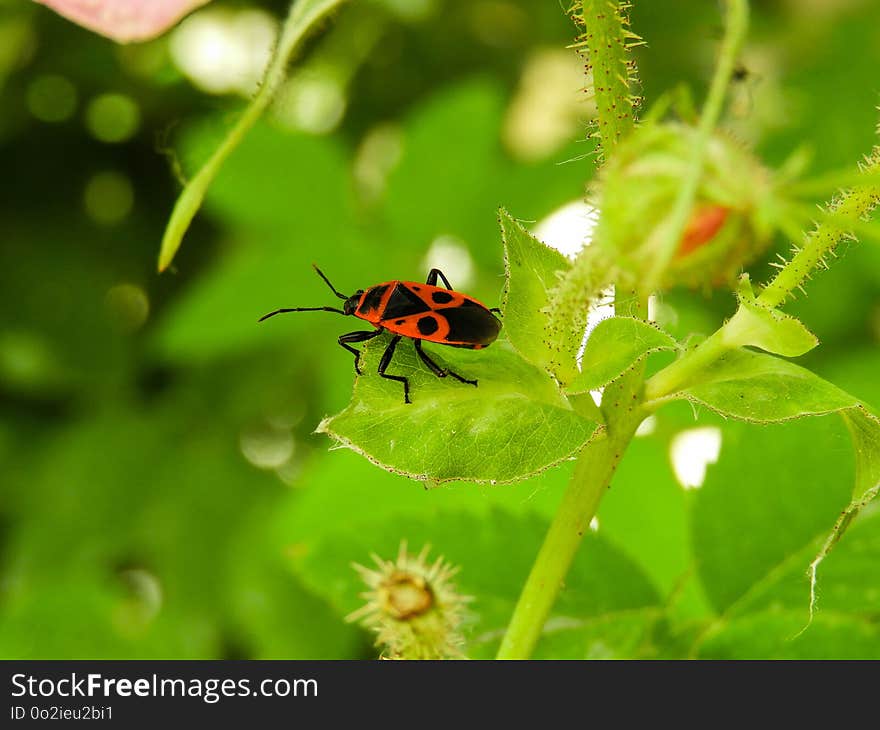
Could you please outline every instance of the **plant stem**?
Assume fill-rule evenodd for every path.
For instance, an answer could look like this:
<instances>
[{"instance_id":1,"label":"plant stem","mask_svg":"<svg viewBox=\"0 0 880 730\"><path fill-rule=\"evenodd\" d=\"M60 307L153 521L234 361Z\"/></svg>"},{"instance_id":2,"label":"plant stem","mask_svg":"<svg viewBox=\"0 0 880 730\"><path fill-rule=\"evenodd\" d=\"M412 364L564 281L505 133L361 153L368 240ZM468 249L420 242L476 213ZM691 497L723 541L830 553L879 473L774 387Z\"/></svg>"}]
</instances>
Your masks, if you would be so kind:
<instances>
[{"instance_id":1,"label":"plant stem","mask_svg":"<svg viewBox=\"0 0 880 730\"><path fill-rule=\"evenodd\" d=\"M621 456L637 424L629 432L607 433L588 444L578 459L572 477L524 587L497 655L497 659L527 659L531 654L540 636L543 627L577 551L619 462Z\"/></svg>"},{"instance_id":2,"label":"plant stem","mask_svg":"<svg viewBox=\"0 0 880 730\"><path fill-rule=\"evenodd\" d=\"M587 529L626 449L645 414L640 406L644 372L642 364L606 387L601 403L607 426L605 432L587 445L579 457L568 486L520 596L498 654L497 659L526 659L531 655ZM617 304L618 314L647 317L647 301L620 296L624 289L618 288L617 301L624 300L625 304Z\"/></svg>"},{"instance_id":3,"label":"plant stem","mask_svg":"<svg viewBox=\"0 0 880 730\"><path fill-rule=\"evenodd\" d=\"M828 268L824 260L847 235L846 219L857 220L869 214L880 202L880 185L874 184L855 188L844 193L836 203L831 206L835 220L826 220L818 224L792 258L763 290L758 298L758 304L774 308L782 304L795 289L800 288L805 280L809 279L812 272L820 268ZM880 165L880 150L875 150L864 171L876 172Z\"/></svg>"},{"instance_id":4,"label":"plant stem","mask_svg":"<svg viewBox=\"0 0 880 730\"><path fill-rule=\"evenodd\" d=\"M193 178L186 185L176 201L162 240L158 263L159 272L165 270L171 263L193 218L200 208L209 187L227 157L237 147L268 105L284 76L291 56L318 21L338 6L344 0L293 0L289 14L284 24L280 39L267 68L259 90L235 125Z\"/></svg>"},{"instance_id":5,"label":"plant stem","mask_svg":"<svg viewBox=\"0 0 880 730\"><path fill-rule=\"evenodd\" d=\"M578 459L571 479L521 594L498 653L498 659L526 659L531 655L590 522L626 448L644 415L640 405L644 375L643 366L638 366L605 388L601 408L606 424L605 432L586 445ZM628 83L635 71L627 59L627 38L634 36L628 31L622 3L605 0L583 0L581 8L585 32L578 46L587 46L589 63L592 68L602 145L607 155L634 127L634 106ZM557 290L548 321L580 322L584 312L584 303L597 291L595 249L585 248ZM616 313L647 318L647 298L628 292L618 283L615 299Z\"/></svg>"},{"instance_id":6,"label":"plant stem","mask_svg":"<svg viewBox=\"0 0 880 730\"><path fill-rule=\"evenodd\" d=\"M634 102L629 85L632 74L627 59L627 21L620 3L610 0L582 0L582 17L585 27L582 42L578 45L586 47L589 66L592 71L597 109L597 121L600 140L606 156L610 154L618 142L632 131L634 124Z\"/></svg>"},{"instance_id":7,"label":"plant stem","mask_svg":"<svg viewBox=\"0 0 880 730\"><path fill-rule=\"evenodd\" d=\"M575 46L584 56L591 71L597 111L598 137L606 157L634 129L634 100L630 87L635 74L634 60L629 59L628 39L637 38L628 29L628 22L625 12L626 3L612 0L582 0L574 20L585 27ZM615 268L600 246L586 245L580 252L572 265L549 295L547 313L547 338L556 343L580 340L586 326L588 307L613 281ZM578 374L573 366L569 368L557 368L554 375L565 385Z\"/></svg>"},{"instance_id":8,"label":"plant stem","mask_svg":"<svg viewBox=\"0 0 880 730\"><path fill-rule=\"evenodd\" d=\"M686 384L694 382L699 373L729 350L731 346L727 342L726 324L699 345L665 368L658 372L645 383L644 397L646 404L674 393Z\"/></svg>"},{"instance_id":9,"label":"plant stem","mask_svg":"<svg viewBox=\"0 0 880 730\"><path fill-rule=\"evenodd\" d=\"M643 286L646 292L654 291L677 249L691 212L699 184L710 136L720 116L726 91L730 82L738 53L745 37L748 21L748 5L746 0L727 0L727 10L725 24L725 33L718 61L707 98L701 114L691 154L676 201L666 221L662 239L657 245L657 253Z\"/></svg>"}]
</instances>

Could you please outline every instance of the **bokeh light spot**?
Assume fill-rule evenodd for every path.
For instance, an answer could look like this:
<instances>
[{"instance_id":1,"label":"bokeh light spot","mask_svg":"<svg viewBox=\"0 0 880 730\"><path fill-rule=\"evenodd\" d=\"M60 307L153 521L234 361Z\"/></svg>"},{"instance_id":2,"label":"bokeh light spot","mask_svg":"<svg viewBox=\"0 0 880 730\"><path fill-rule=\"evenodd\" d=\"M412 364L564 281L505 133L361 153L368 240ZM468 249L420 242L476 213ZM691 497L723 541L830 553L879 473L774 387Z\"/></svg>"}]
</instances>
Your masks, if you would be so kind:
<instances>
[{"instance_id":1,"label":"bokeh light spot","mask_svg":"<svg viewBox=\"0 0 880 730\"><path fill-rule=\"evenodd\" d=\"M334 130L340 122L346 109L346 100L343 87L337 78L331 73L316 69L305 69L293 75L281 86L273 106L273 116L287 128L314 134L326 134Z\"/></svg>"},{"instance_id":2,"label":"bokeh light spot","mask_svg":"<svg viewBox=\"0 0 880 730\"><path fill-rule=\"evenodd\" d=\"M433 240L422 263L422 267L426 273L432 268L437 268L441 270L456 290L464 290L472 283L474 270L473 262L467 247L461 239L450 235L441 235Z\"/></svg>"},{"instance_id":3,"label":"bokeh light spot","mask_svg":"<svg viewBox=\"0 0 880 730\"><path fill-rule=\"evenodd\" d=\"M684 489L695 489L701 487L704 482L708 465L716 463L719 458L722 440L722 434L719 428L712 426L685 430L681 432L674 437L670 445L670 455L676 478Z\"/></svg>"},{"instance_id":4,"label":"bokeh light spot","mask_svg":"<svg viewBox=\"0 0 880 730\"><path fill-rule=\"evenodd\" d=\"M121 571L120 577L131 594L124 609L117 618L123 625L128 624L127 628L137 628L139 624L147 623L157 616L162 606L163 600L163 593L160 581L154 574L142 568L132 568Z\"/></svg>"},{"instance_id":5,"label":"bokeh light spot","mask_svg":"<svg viewBox=\"0 0 880 730\"><path fill-rule=\"evenodd\" d=\"M657 423L656 415L649 415L638 426L635 433L635 437L643 437L651 435L656 431Z\"/></svg>"},{"instance_id":6,"label":"bokeh light spot","mask_svg":"<svg viewBox=\"0 0 880 730\"><path fill-rule=\"evenodd\" d=\"M175 64L195 85L207 92L216 94L237 93L247 96L255 92L270 57L277 33L277 20L267 12L254 9L235 11L222 8L209 8L192 15L183 21L170 36L170 51Z\"/></svg>"},{"instance_id":7,"label":"bokeh light spot","mask_svg":"<svg viewBox=\"0 0 880 730\"><path fill-rule=\"evenodd\" d=\"M120 173L112 171L105 171L96 174L89 179L85 189L84 201L87 213L95 221L104 225L111 225L119 223L130 213L133 206L134 196L132 185L128 177Z\"/></svg>"},{"instance_id":8,"label":"bokeh light spot","mask_svg":"<svg viewBox=\"0 0 880 730\"><path fill-rule=\"evenodd\" d=\"M582 200L574 200L559 207L536 224L533 228L534 236L550 247L554 248L570 258L574 258L584 246L590 242L592 234L598 220L598 211Z\"/></svg>"},{"instance_id":9,"label":"bokeh light spot","mask_svg":"<svg viewBox=\"0 0 880 730\"><path fill-rule=\"evenodd\" d=\"M53 123L65 121L71 117L76 109L77 95L74 85L67 79L59 75L42 75L33 80L28 87L26 94L26 100L28 108L32 115L41 121Z\"/></svg>"},{"instance_id":10,"label":"bokeh light spot","mask_svg":"<svg viewBox=\"0 0 880 730\"><path fill-rule=\"evenodd\" d=\"M543 49L526 61L518 89L508 109L504 123L503 140L513 155L519 159L533 161L546 158L573 139L584 122L595 115L595 105L587 100L584 91L583 71L576 55L561 49Z\"/></svg>"},{"instance_id":11,"label":"bokeh light spot","mask_svg":"<svg viewBox=\"0 0 880 730\"><path fill-rule=\"evenodd\" d=\"M353 165L353 173L356 184L362 196L370 202L380 199L385 191L390 174L400 161L403 150L403 136L399 127L394 124L386 123L375 127L365 134L357 150Z\"/></svg>"},{"instance_id":12,"label":"bokeh light spot","mask_svg":"<svg viewBox=\"0 0 880 730\"><path fill-rule=\"evenodd\" d=\"M118 143L130 139L137 131L140 124L140 111L137 105L130 97L121 94L109 93L95 97L89 104L86 111L86 121L88 129L94 137L101 141L109 143Z\"/></svg>"},{"instance_id":13,"label":"bokeh light spot","mask_svg":"<svg viewBox=\"0 0 880 730\"><path fill-rule=\"evenodd\" d=\"M302 470L302 464L300 460L296 459L290 459L283 464L274 471L282 483L289 487L302 487L304 485L300 477Z\"/></svg>"},{"instance_id":14,"label":"bokeh light spot","mask_svg":"<svg viewBox=\"0 0 880 730\"><path fill-rule=\"evenodd\" d=\"M13 389L31 390L51 383L56 379L58 366L47 341L34 332L26 331L5 331L0 334L0 381Z\"/></svg>"},{"instance_id":15,"label":"bokeh light spot","mask_svg":"<svg viewBox=\"0 0 880 730\"><path fill-rule=\"evenodd\" d=\"M112 325L120 332L128 333L138 330L147 320L150 308L149 299L144 289L136 285L128 283L124 283L113 286L109 289L105 297L105 305Z\"/></svg>"},{"instance_id":16,"label":"bokeh light spot","mask_svg":"<svg viewBox=\"0 0 880 730\"><path fill-rule=\"evenodd\" d=\"M293 455L295 447L294 438L289 428L277 428L268 423L262 423L242 429L239 441L242 454L252 465L262 469L278 469L286 464Z\"/></svg>"}]
</instances>

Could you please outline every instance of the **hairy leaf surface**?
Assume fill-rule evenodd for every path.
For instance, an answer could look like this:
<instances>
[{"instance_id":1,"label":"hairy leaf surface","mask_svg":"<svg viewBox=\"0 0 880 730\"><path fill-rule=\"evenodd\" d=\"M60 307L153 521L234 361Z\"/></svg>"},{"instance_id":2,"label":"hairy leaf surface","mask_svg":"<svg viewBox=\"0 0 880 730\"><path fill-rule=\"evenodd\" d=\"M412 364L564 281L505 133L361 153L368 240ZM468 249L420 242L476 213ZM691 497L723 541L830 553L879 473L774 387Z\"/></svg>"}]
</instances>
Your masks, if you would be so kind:
<instances>
[{"instance_id":1,"label":"hairy leaf surface","mask_svg":"<svg viewBox=\"0 0 880 730\"><path fill-rule=\"evenodd\" d=\"M643 357L652 352L675 349L676 343L672 337L656 327L644 321L627 317L611 317L600 322L593 331L587 341L581 364L581 371L566 389L569 394L582 393L599 388L614 380L633 366Z\"/></svg>"},{"instance_id":2,"label":"hairy leaf surface","mask_svg":"<svg viewBox=\"0 0 880 730\"><path fill-rule=\"evenodd\" d=\"M506 211L502 210L499 218L504 243L507 279L504 297L505 327L510 342L526 360L559 376L563 372L576 372L575 359L580 341L553 342L548 335L548 320L545 310L549 293L558 283L558 273L570 269L570 263L562 254L540 242Z\"/></svg>"},{"instance_id":3,"label":"hairy leaf surface","mask_svg":"<svg viewBox=\"0 0 880 730\"><path fill-rule=\"evenodd\" d=\"M547 375L524 360L503 340L480 352L426 345L425 349L433 359L470 379L478 379L478 387L433 375L416 357L412 342L400 341L388 373L410 378L412 404L405 404L402 384L379 377L376 371L381 356L389 340L386 334L368 344L361 361L364 375L357 378L352 401L341 414L324 420L317 428L385 468L418 479L436 483L453 480L507 482L525 478L574 455L589 440L597 425L574 412Z\"/></svg>"}]
</instances>

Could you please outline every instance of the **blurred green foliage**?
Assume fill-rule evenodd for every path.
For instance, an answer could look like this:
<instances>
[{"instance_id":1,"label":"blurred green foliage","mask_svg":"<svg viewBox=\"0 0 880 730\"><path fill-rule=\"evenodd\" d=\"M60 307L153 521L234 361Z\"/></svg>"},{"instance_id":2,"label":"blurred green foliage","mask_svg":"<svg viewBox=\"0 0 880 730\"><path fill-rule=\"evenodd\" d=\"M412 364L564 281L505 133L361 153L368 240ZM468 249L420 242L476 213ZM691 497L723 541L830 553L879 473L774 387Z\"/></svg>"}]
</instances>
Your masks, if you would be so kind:
<instances>
[{"instance_id":1,"label":"blurred green foliage","mask_svg":"<svg viewBox=\"0 0 880 730\"><path fill-rule=\"evenodd\" d=\"M343 620L363 588L349 562L394 556L401 538L461 565L457 582L471 602L470 655L491 656L571 469L566 464L510 486L455 484L432 489L388 472L312 433L322 418L343 408L353 392L351 360L333 341L347 326L324 313L297 315L258 326L257 317L277 307L331 303L309 264L319 262L343 292L395 277L418 279L432 264L427 251L454 251L451 281L472 271L466 291L494 305L501 296L503 265L496 210L503 203L519 218L536 221L581 195L593 168L586 106L577 106L578 73L540 82L544 96L528 97L529 75L572 40L574 30L557 4L509 0L382 1L349 8L307 50L302 67L339 85L344 105L323 127L276 109L246 138L214 183L170 275L153 273L159 241L178 188L175 171L191 175L234 119L244 100L201 90L181 69L171 36L140 46L119 48L28 2L0 0L0 187L0 656L12 658L367 658L376 655L368 635ZM848 497L854 465L847 432L835 417L768 426L731 423L681 404L660 413L627 454L550 620L539 657L880 657L880 520L867 509L820 569L819 613L805 632L809 591L804 570ZM815 172L850 166L875 143L880 10L875 2L752 2L754 21L727 123L768 160L778 162L803 143L813 150ZM880 404L880 249L856 244L790 308L822 341L803 363L868 403ZM633 27L649 44L637 52L644 94L649 102L681 81L704 93L721 25L713 3L639 3L633 9ZM733 309L733 297L680 291L661 302L665 326L678 338L711 331ZM683 490L672 469L671 444L694 425L719 427L722 447L700 490ZM286 4L217 1L202 13L258 8L279 18ZM536 152L531 137L556 124L564 129ZM514 111L526 113L525 135L515 133Z\"/></svg>"}]
</instances>

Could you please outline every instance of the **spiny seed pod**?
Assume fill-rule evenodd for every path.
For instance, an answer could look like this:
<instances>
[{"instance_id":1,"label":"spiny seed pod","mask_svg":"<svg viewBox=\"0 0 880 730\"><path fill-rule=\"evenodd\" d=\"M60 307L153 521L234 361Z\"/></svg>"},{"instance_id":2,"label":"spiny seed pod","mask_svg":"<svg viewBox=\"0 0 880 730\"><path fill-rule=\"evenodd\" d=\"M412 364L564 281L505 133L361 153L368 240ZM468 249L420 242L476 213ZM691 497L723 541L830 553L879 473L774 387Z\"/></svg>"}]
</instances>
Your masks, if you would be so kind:
<instances>
[{"instance_id":1,"label":"spiny seed pod","mask_svg":"<svg viewBox=\"0 0 880 730\"><path fill-rule=\"evenodd\" d=\"M718 286L733 282L740 271L770 244L772 229L765 209L773 193L771 174L737 141L717 132L710 138L691 216L675 253L661 279L661 286ZM615 257L634 282L641 280L659 256L668 219L686 174L696 133L695 127L679 123L647 123L622 142L604 167L593 193L602 212L593 239Z\"/></svg>"},{"instance_id":2,"label":"spiny seed pod","mask_svg":"<svg viewBox=\"0 0 880 730\"><path fill-rule=\"evenodd\" d=\"M458 594L451 580L459 569L447 563L440 556L430 565L426 559L430 548L427 544L417 556L409 555L405 541L401 543L396 561L386 561L375 555L371 556L377 567L373 569L354 564L369 589L361 595L368 603L348 616L347 621L357 621L377 634L376 645L384 648L383 659L448 659L463 658L461 648L464 642L459 630L465 617L464 607L470 598Z\"/></svg>"}]
</instances>

